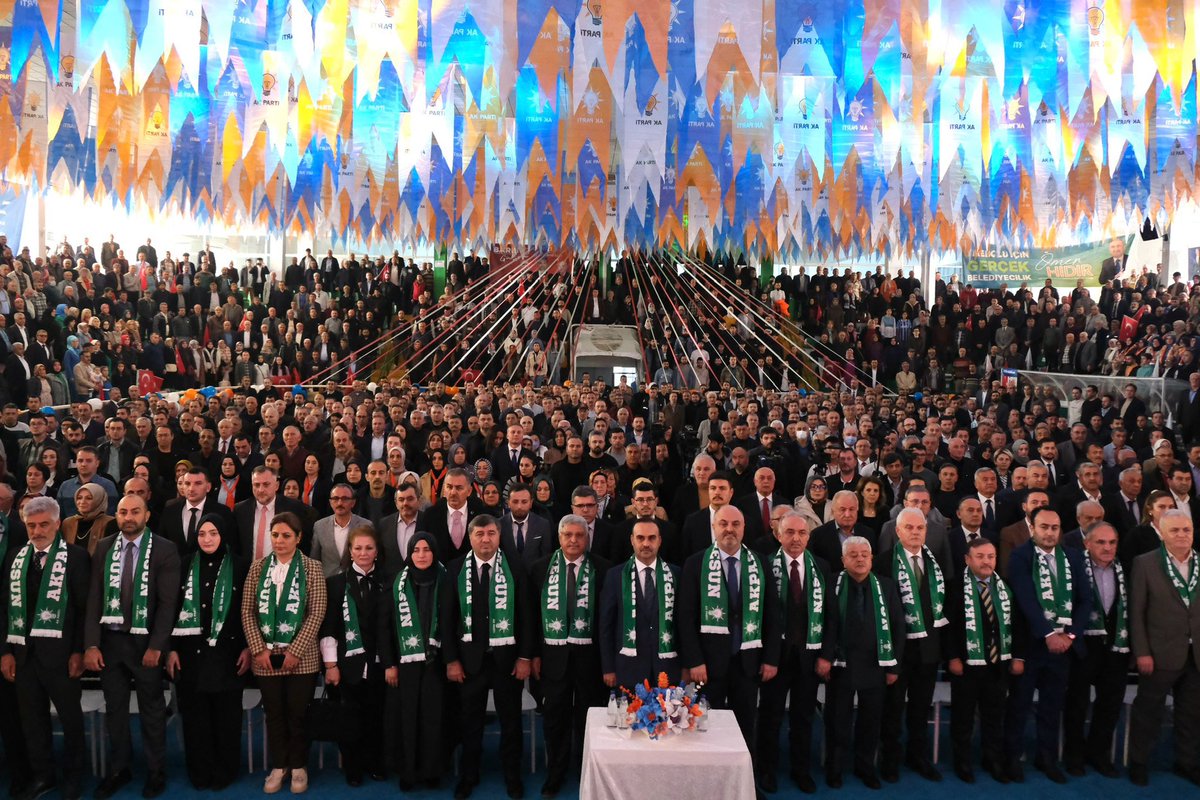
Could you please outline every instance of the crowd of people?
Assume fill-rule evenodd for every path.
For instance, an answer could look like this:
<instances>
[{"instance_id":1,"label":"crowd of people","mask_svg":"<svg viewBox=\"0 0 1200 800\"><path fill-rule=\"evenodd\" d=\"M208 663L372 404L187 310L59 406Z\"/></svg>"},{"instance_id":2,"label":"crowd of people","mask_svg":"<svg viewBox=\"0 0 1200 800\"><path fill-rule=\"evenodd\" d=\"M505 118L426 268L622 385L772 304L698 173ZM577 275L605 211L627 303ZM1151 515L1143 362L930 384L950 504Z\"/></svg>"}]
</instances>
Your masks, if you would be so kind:
<instances>
[{"instance_id":1,"label":"crowd of people","mask_svg":"<svg viewBox=\"0 0 1200 800\"><path fill-rule=\"evenodd\" d=\"M1128 779L1146 785L1168 695L1174 695L1174 771L1200 786L1200 591L1193 532L1200 506L1200 373L1192 372L1199 287L1106 286L1098 302L938 284L928 311L914 276L816 274L764 286L734 264L711 264L744 293L719 314L703 305L667 311L646 260L625 256L616 264L615 293L595 318L601 282L590 268L578 282L565 270L487 276L484 260L455 261L454 291L433 301L429 276L407 261L304 256L275 278L252 264L215 273L213 253L159 259L148 240L131 268L111 239L96 256L87 244L32 261L0 244L0 340L6 348L0 475L0 733L11 797L81 796L86 780L82 685L97 678L105 699L109 757L93 795L109 798L133 780L129 701L137 693L146 798L167 790L166 716L180 714L189 783L219 790L239 779L242 691L260 690L270 752L264 792L307 790L313 696L318 683L340 698L342 771L349 786L393 777L405 791L455 778L454 796L467 798L483 775L482 737L490 692L500 727L499 764L509 797L522 797L522 691L538 700L548 760L541 796L553 798L579 769L586 710L643 681L697 682L715 709L732 709L752 755L760 792L775 793L782 771L803 792L841 784L848 769L869 788L898 780L902 768L939 782L928 725L937 680L950 681L952 770L972 784L977 763L997 782L1023 782L1029 717L1035 717L1033 765L1056 784L1090 771L1114 778L1113 743L1127 684L1134 680ZM1047 340L1092 328L1105 349L1156 348L1155 367L1190 382L1178 407L1151 408L1132 383L1118 397L1087 385L1068 398L1043 387L1019 392L989 373L992 351L1008 334L1031 366L1085 373ZM639 324L666 353L648 379L688 362L693 379L565 382L562 361L527 368L529 352L556 352L570 320L610 321ZM371 381L355 364L363 345L390 324L410 332L403 377ZM815 359L768 359L782 341L773 313L797 316L816 338ZM214 339L235 354L232 374L166 367L172 347L209 351ZM175 380L155 393L112 379L137 368ZM818 688L824 683L825 761L813 763ZM267 356L314 376L237 372ZM1088 321L1126 303L1135 332ZM481 324L516 340L501 347L463 327ZM65 736L56 759L50 706Z\"/></svg>"}]
</instances>

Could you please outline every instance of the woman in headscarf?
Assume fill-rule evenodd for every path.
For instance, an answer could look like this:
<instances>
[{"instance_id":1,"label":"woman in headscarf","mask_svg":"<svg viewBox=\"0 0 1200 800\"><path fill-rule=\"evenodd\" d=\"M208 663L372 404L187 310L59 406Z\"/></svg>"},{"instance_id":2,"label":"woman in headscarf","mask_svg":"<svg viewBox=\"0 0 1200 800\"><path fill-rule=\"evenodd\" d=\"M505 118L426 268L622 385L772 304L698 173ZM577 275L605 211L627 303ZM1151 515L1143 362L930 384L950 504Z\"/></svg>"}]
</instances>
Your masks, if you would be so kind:
<instances>
[{"instance_id":1,"label":"woman in headscarf","mask_svg":"<svg viewBox=\"0 0 1200 800\"><path fill-rule=\"evenodd\" d=\"M310 745L304 721L314 693L321 664L317 636L327 608L326 584L320 562L303 555L299 549L304 525L296 514L285 512L276 515L270 522L271 554L252 564L246 579L241 608L242 623L253 660L253 671L261 692L272 769L264 782L264 793L277 793L290 772L292 793L302 793L308 789L307 763Z\"/></svg>"},{"instance_id":2,"label":"woman in headscarf","mask_svg":"<svg viewBox=\"0 0 1200 800\"><path fill-rule=\"evenodd\" d=\"M357 706L359 729L351 738L339 744L346 783L353 787L361 786L365 774L377 781L385 778L383 748L384 674L378 655L379 613L385 601L387 583L376 563L382 554L372 526L364 525L350 531L342 571L328 579L329 602L322 630L320 645L327 687L337 687L344 701Z\"/></svg>"},{"instance_id":3,"label":"woman in headscarf","mask_svg":"<svg viewBox=\"0 0 1200 800\"><path fill-rule=\"evenodd\" d=\"M66 542L86 549L90 555L94 553L99 540L118 531L114 517L106 513L108 499L105 489L97 483L87 483L77 489L74 497L77 513L62 521L61 532Z\"/></svg>"},{"instance_id":4,"label":"woman in headscarf","mask_svg":"<svg viewBox=\"0 0 1200 800\"><path fill-rule=\"evenodd\" d=\"M438 560L434 535L418 531L409 542L406 564L388 587L379 618L379 655L388 688L386 714L387 750L393 760L392 767L399 776L400 789L408 791L421 782L431 788L436 787L444 771L444 725L446 680L440 645L441 629L438 618L441 593L448 590L444 568Z\"/></svg>"},{"instance_id":5,"label":"woman in headscarf","mask_svg":"<svg viewBox=\"0 0 1200 800\"><path fill-rule=\"evenodd\" d=\"M444 453L440 451L433 451L429 457L430 469L421 477L419 486L421 494L435 504L441 496L442 485L448 470Z\"/></svg>"},{"instance_id":6,"label":"woman in headscarf","mask_svg":"<svg viewBox=\"0 0 1200 800\"><path fill-rule=\"evenodd\" d=\"M212 497L218 502L226 506L232 511L237 503L243 501L251 496L250 478L243 480L241 476L241 470L235 455L224 455L220 462L218 478L212 492Z\"/></svg>"},{"instance_id":7,"label":"woman in headscarf","mask_svg":"<svg viewBox=\"0 0 1200 800\"><path fill-rule=\"evenodd\" d=\"M177 624L172 633L172 650L167 659L167 674L175 681L182 723L188 778L195 789L223 790L236 780L240 772L242 693L251 662L240 613L247 563L233 554L228 544L229 524L215 513L201 517L197 530L196 549L182 564L180 606Z\"/></svg>"}]
</instances>

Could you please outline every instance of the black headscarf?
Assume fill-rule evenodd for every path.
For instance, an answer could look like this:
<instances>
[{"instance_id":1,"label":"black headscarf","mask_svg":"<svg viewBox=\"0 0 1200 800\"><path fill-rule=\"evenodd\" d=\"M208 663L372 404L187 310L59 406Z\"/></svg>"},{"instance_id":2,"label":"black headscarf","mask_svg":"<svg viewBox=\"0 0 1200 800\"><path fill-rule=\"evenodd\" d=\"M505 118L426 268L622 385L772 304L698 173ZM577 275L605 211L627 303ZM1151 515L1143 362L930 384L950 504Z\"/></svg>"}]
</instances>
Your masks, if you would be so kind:
<instances>
[{"instance_id":1,"label":"black headscarf","mask_svg":"<svg viewBox=\"0 0 1200 800\"><path fill-rule=\"evenodd\" d=\"M435 538L430 532L416 532L408 544L408 551L406 555L406 565L409 569L409 577L415 584L433 584L437 575L438 557L437 544ZM428 544L433 553L434 561L429 567L422 569L415 566L412 561L412 555L417 543L422 541Z\"/></svg>"},{"instance_id":2,"label":"black headscarf","mask_svg":"<svg viewBox=\"0 0 1200 800\"><path fill-rule=\"evenodd\" d=\"M229 532L227 529L227 520L219 514L211 513L201 517L197 525L197 532L205 523L212 523L220 536L220 543L216 551L210 556L200 551L197 544L196 549L201 557L217 559L230 550L228 542Z\"/></svg>"}]
</instances>

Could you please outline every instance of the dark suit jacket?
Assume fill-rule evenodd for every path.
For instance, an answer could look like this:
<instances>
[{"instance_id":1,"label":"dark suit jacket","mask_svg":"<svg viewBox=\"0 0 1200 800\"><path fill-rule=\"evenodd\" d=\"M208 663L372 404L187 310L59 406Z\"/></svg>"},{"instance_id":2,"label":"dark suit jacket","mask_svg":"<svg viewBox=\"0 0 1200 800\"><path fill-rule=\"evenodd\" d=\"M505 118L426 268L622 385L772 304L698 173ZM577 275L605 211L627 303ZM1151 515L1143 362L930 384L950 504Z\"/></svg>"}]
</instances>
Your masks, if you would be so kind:
<instances>
[{"instance_id":1,"label":"dark suit jacket","mask_svg":"<svg viewBox=\"0 0 1200 800\"><path fill-rule=\"evenodd\" d=\"M946 595L946 615L949 622L947 629L947 644L946 655L947 659L959 659L965 662L967 658L967 649L964 606L963 573L960 571L955 579L949 582ZM1022 616L1014 606L1012 612L1012 658L1023 660L1028 637ZM991 586L994 595L996 583L1002 580L998 575L993 575ZM998 615L1000 606L994 603ZM998 631L992 631L998 637Z\"/></svg>"},{"instance_id":2,"label":"dark suit jacket","mask_svg":"<svg viewBox=\"0 0 1200 800\"><path fill-rule=\"evenodd\" d=\"M1014 612L1022 614L1028 635L1027 649L1030 654L1046 653L1045 637L1059 628L1046 620L1038 600L1038 593L1033 574L1033 561L1036 557L1034 544L1031 539L1014 550L1009 565L1008 585L1012 588ZM1079 655L1083 656L1085 648L1084 637L1092 606L1092 592L1087 580L1081 552L1067 547L1065 552L1072 574L1073 582L1072 605L1072 623L1066 629L1067 633L1074 634L1076 638L1072 646Z\"/></svg>"},{"instance_id":3,"label":"dark suit jacket","mask_svg":"<svg viewBox=\"0 0 1200 800\"><path fill-rule=\"evenodd\" d=\"M932 577L927 566L927 579L923 589L919 591L920 599L926 622L926 637L907 640L908 648L916 648L920 651L922 663L927 665L941 662L948 647L947 637L948 625L937 628L933 627L932 599L931 595ZM894 565L895 549L890 549L880 553L873 561L873 569L875 573L892 579L899 593L899 581L894 574ZM947 565L939 564L942 570L946 595L954 582L953 578L949 573Z\"/></svg>"},{"instance_id":4,"label":"dark suit jacket","mask_svg":"<svg viewBox=\"0 0 1200 800\"><path fill-rule=\"evenodd\" d=\"M186 530L183 519L183 510L187 502L178 496L166 503L158 521L157 533L173 542L181 554L186 555L196 549L195 540L186 541ZM206 497L198 520L209 514L216 514L222 517L230 526L233 522L233 515L228 508L211 496Z\"/></svg>"},{"instance_id":5,"label":"dark suit jacket","mask_svg":"<svg viewBox=\"0 0 1200 800\"><path fill-rule=\"evenodd\" d=\"M83 653L84 628L91 575L89 555L85 549L69 544L64 587L67 593L66 614L61 638L27 636L25 645L8 643L8 610L11 604L9 578L12 562L22 546L11 542L2 565L3 580L0 580L0 599L4 612L0 617L0 655L13 655L19 668L24 666L30 659L40 668L66 675L66 663L70 656ZM44 569L50 569L49 554ZM34 588L34 593L40 593L40 588Z\"/></svg>"},{"instance_id":6,"label":"dark suit jacket","mask_svg":"<svg viewBox=\"0 0 1200 800\"><path fill-rule=\"evenodd\" d=\"M447 591L442 592L439 624L442 631L443 656L446 663L460 661L467 675L479 672L485 652L491 647L486 637L474 637L472 642L462 642L462 611L460 607L458 587L459 575L471 559L464 556L454 560L447 567ZM498 673L505 676L511 673L518 658L532 659L537 652L535 614L529 598L527 577L524 569L505 554L514 583L509 589L514 615L516 644L491 648ZM470 575L468 580L476 580L476 575Z\"/></svg>"},{"instance_id":7,"label":"dark suit jacket","mask_svg":"<svg viewBox=\"0 0 1200 800\"><path fill-rule=\"evenodd\" d=\"M1118 533L1119 537L1123 537L1140 524L1130 511L1119 491L1105 494L1102 498L1101 504L1104 509L1104 519L1115 527ZM1143 505L1142 498L1133 498L1140 513Z\"/></svg>"},{"instance_id":8,"label":"dark suit jacket","mask_svg":"<svg viewBox=\"0 0 1200 800\"><path fill-rule=\"evenodd\" d=\"M842 546L837 523L831 521L816 528L811 533L808 548L814 555L824 560L834 568L835 573L842 571L835 567L842 564ZM878 537L873 530L861 524L856 524L853 532L855 536L861 536L871 542L873 552L878 550Z\"/></svg>"},{"instance_id":9,"label":"dark suit jacket","mask_svg":"<svg viewBox=\"0 0 1200 800\"><path fill-rule=\"evenodd\" d=\"M1159 552L1150 552L1135 558L1130 593L1130 632L1131 650L1134 657L1153 656L1155 670L1179 670L1185 666L1190 640L1195 662L1200 664L1200 603L1194 602L1186 607L1164 568Z\"/></svg>"},{"instance_id":10,"label":"dark suit jacket","mask_svg":"<svg viewBox=\"0 0 1200 800\"><path fill-rule=\"evenodd\" d=\"M1078 527L1078 522L1076 514L1076 506L1087 498L1077 480L1059 490L1055 498L1054 506L1059 512L1062 530L1066 531ZM1105 498L1101 492L1101 502Z\"/></svg>"},{"instance_id":11,"label":"dark suit jacket","mask_svg":"<svg viewBox=\"0 0 1200 800\"><path fill-rule=\"evenodd\" d=\"M638 618L637 656L622 655L624 609L629 600L621 591L623 570L628 568L628 561L611 568L605 579L601 599L600 644L601 668L604 674L615 674L618 686L631 687L646 679L654 678L659 672L666 672L674 684L680 678L680 656L662 660L658 656L658 619L646 620ZM676 603L674 619L675 651L680 652L678 643L680 580L678 567L663 561L664 569L670 570L674 578ZM658 586L659 603L663 602L662 586Z\"/></svg>"},{"instance_id":12,"label":"dark suit jacket","mask_svg":"<svg viewBox=\"0 0 1200 800\"><path fill-rule=\"evenodd\" d=\"M419 514L418 521L418 530L433 534L438 547L438 558L444 563L463 557L470 549L469 536L464 536L461 547L454 547L450 535L448 521L449 508L446 499L442 498ZM476 497L472 496L468 499L464 532L473 517L483 512L483 506Z\"/></svg>"},{"instance_id":13,"label":"dark suit jacket","mask_svg":"<svg viewBox=\"0 0 1200 800\"><path fill-rule=\"evenodd\" d=\"M529 570L531 599L535 610L534 618L536 651L542 660L541 669L542 677L555 680L564 678L571 663L571 656L575 655L577 675L598 681L601 675L599 643L600 633L600 611L604 584L611 568L610 562L598 556L588 555L595 569L594 579L589 591L589 597L593 643L589 645L570 644L560 645L545 645L544 640L541 614L544 610L542 595L553 552L531 562Z\"/></svg>"},{"instance_id":14,"label":"dark suit jacket","mask_svg":"<svg viewBox=\"0 0 1200 800\"><path fill-rule=\"evenodd\" d=\"M609 558L614 563L624 563L634 556L631 540L633 527L638 520L634 517L625 520L617 527L609 544ZM660 552L668 562L678 559L680 544L678 530L672 523L656 517L654 521L658 528L661 542Z\"/></svg>"},{"instance_id":15,"label":"dark suit jacket","mask_svg":"<svg viewBox=\"0 0 1200 800\"><path fill-rule=\"evenodd\" d=\"M964 559L967 552L966 534L961 524L957 524L950 530L948 535L951 551L950 574L947 579L959 580L965 567ZM998 547L999 543L999 532L981 527L980 532L984 537Z\"/></svg>"},{"instance_id":16,"label":"dark suit jacket","mask_svg":"<svg viewBox=\"0 0 1200 800\"><path fill-rule=\"evenodd\" d=\"M396 574L402 569L405 563L407 554L400 552L396 534L399 516L398 512L383 517L376 529L384 557L384 561L387 571ZM419 526L420 516L418 512L413 530L414 534L421 530Z\"/></svg>"},{"instance_id":17,"label":"dark suit jacket","mask_svg":"<svg viewBox=\"0 0 1200 800\"><path fill-rule=\"evenodd\" d=\"M235 505L233 516L236 534L230 541L238 554L248 560L254 555L254 538L255 534L257 502L254 496ZM313 538L312 520L307 507L300 503L280 494L275 498L275 513L291 512L300 517L304 528L300 549L306 555L310 552Z\"/></svg>"},{"instance_id":18,"label":"dark suit jacket","mask_svg":"<svg viewBox=\"0 0 1200 800\"><path fill-rule=\"evenodd\" d=\"M829 609L838 616L839 636L837 648L837 658L845 660L845 666L835 668L846 670L850 684L854 689L884 689L886 674L899 674L907 642L900 632L904 630L904 611L895 582L885 576L878 576L879 589L888 610L890 626L892 631L893 651L897 664L883 668L878 662L876 632L869 616L865 625L855 625L841 617L841 605L835 594L831 593ZM848 574L843 579L843 591L848 591L851 579Z\"/></svg>"},{"instance_id":19,"label":"dark suit jacket","mask_svg":"<svg viewBox=\"0 0 1200 800\"><path fill-rule=\"evenodd\" d=\"M499 482L502 486L506 484L508 480L518 474L517 469L512 466L508 444L505 444L491 451L487 458L492 463L493 479ZM528 456L536 460L536 454L526 448L521 448L518 457L518 463L521 456Z\"/></svg>"},{"instance_id":20,"label":"dark suit jacket","mask_svg":"<svg viewBox=\"0 0 1200 800\"><path fill-rule=\"evenodd\" d=\"M170 648L170 634L176 623L180 593L180 575L181 569L179 551L173 542L161 535L151 534L152 540L149 562L148 634L133 637L142 647L161 651L165 654ZM84 633L84 648L100 647L102 639L101 617L104 590L107 580L105 570L109 552L124 535L120 534L103 539L98 545L91 563L91 576Z\"/></svg>"},{"instance_id":21,"label":"dark suit jacket","mask_svg":"<svg viewBox=\"0 0 1200 800\"><path fill-rule=\"evenodd\" d=\"M757 549L757 545L765 538L769 538L773 541L774 537L769 527L764 529L762 519L762 511L756 491L738 498L734 502L735 507L742 511L745 519L745 541L747 545ZM774 493L769 500L770 507L773 508L778 505L793 505L790 501L781 494Z\"/></svg>"},{"instance_id":22,"label":"dark suit jacket","mask_svg":"<svg viewBox=\"0 0 1200 800\"><path fill-rule=\"evenodd\" d=\"M351 584L350 593L354 600L365 652L351 656L346 656L346 634L343 609L346 597L348 573L339 573L327 579L328 602L320 636L334 638L337 643L337 662L341 679L345 684L356 685L363 682L364 666L375 666L378 653L379 620L382 605L391 602L392 576L385 575L382 569L377 567L373 572L374 590L367 593L361 591L357 576Z\"/></svg>"},{"instance_id":23,"label":"dark suit jacket","mask_svg":"<svg viewBox=\"0 0 1200 800\"><path fill-rule=\"evenodd\" d=\"M534 562L551 553L558 547L558 537L549 522L543 517L530 513L525 520L524 534L525 544L523 553L518 554L514 533L515 527L510 513L505 513L501 519L501 547L516 558L528 569Z\"/></svg>"},{"instance_id":24,"label":"dark suit jacket","mask_svg":"<svg viewBox=\"0 0 1200 800\"><path fill-rule=\"evenodd\" d=\"M703 551L690 556L685 563L681 572L680 590L676 602L677 625L683 665L689 668L706 665L710 679L723 677L727 672L732 658L741 657L744 674L757 677L761 664L779 665L780 661L782 633L780 625L777 585L769 565L743 545L740 558L753 557L759 560L762 577L761 594L763 602L762 648L743 650L731 657L730 634L701 633L702 594L708 590L702 584L701 574L706 555ZM748 589L744 577L740 588L744 598Z\"/></svg>"},{"instance_id":25,"label":"dark suit jacket","mask_svg":"<svg viewBox=\"0 0 1200 800\"><path fill-rule=\"evenodd\" d=\"M123 477L132 474L132 462L140 450L127 437L119 447L119 459L121 475L108 475L116 485ZM111 441L106 441L97 447L101 473L106 474L111 450L116 447ZM245 484L249 485L248 477Z\"/></svg>"},{"instance_id":26,"label":"dark suit jacket","mask_svg":"<svg viewBox=\"0 0 1200 800\"><path fill-rule=\"evenodd\" d=\"M1109 281L1114 280L1119 273L1119 269L1115 263L1114 259L1110 256L1102 262L1099 279L1101 285ZM1123 264L1127 262L1127 257L1123 260Z\"/></svg>"}]
</instances>

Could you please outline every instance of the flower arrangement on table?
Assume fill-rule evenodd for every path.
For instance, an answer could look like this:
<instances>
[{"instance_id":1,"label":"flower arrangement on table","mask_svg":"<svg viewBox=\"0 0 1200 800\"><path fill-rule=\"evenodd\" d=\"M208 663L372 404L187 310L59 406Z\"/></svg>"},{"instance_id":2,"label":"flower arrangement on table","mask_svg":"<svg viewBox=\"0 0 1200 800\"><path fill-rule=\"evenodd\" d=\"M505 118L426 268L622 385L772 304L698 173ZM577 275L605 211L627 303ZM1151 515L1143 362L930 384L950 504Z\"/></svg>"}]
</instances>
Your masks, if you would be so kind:
<instances>
[{"instance_id":1,"label":"flower arrangement on table","mask_svg":"<svg viewBox=\"0 0 1200 800\"><path fill-rule=\"evenodd\" d=\"M657 686L652 688L648 680L637 686L634 692L622 688L629 700L626 711L630 728L635 731L645 731L651 740L667 735L676 735L695 728L706 712L697 696L698 688L693 682L685 687L671 686L665 673L659 673Z\"/></svg>"}]
</instances>

